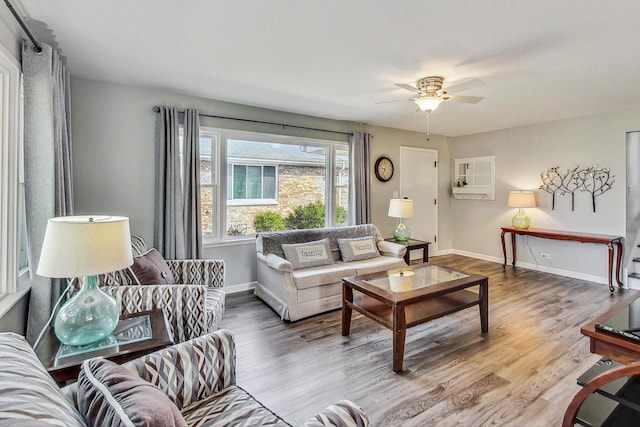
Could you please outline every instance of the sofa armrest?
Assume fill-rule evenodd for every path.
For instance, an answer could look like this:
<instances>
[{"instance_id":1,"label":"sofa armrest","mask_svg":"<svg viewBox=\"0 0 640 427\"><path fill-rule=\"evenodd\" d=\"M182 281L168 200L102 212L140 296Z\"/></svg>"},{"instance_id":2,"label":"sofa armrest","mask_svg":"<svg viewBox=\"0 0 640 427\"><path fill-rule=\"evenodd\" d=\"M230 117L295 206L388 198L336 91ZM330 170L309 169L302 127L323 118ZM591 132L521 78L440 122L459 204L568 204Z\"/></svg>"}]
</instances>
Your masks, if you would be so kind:
<instances>
[{"instance_id":1,"label":"sofa armrest","mask_svg":"<svg viewBox=\"0 0 640 427\"><path fill-rule=\"evenodd\" d=\"M293 268L292 264L287 260L273 253L270 253L266 255L259 254L259 258L269 267L281 272L292 272Z\"/></svg>"},{"instance_id":2,"label":"sofa armrest","mask_svg":"<svg viewBox=\"0 0 640 427\"><path fill-rule=\"evenodd\" d=\"M407 250L406 246L401 244L396 243L383 240L378 242L378 249L382 255L391 256L400 258L404 256Z\"/></svg>"},{"instance_id":3,"label":"sofa armrest","mask_svg":"<svg viewBox=\"0 0 640 427\"><path fill-rule=\"evenodd\" d=\"M352 402L347 400L342 400L332 405L331 405L314 417L307 420L301 427L323 427L327 426L350 427L366 427L369 423L368 418L364 411L358 406Z\"/></svg>"},{"instance_id":4,"label":"sofa armrest","mask_svg":"<svg viewBox=\"0 0 640 427\"><path fill-rule=\"evenodd\" d=\"M204 285L210 287L216 287L223 288L225 280L225 264L223 260L166 260L167 263L174 277L176 283Z\"/></svg>"},{"instance_id":5,"label":"sofa armrest","mask_svg":"<svg viewBox=\"0 0 640 427\"><path fill-rule=\"evenodd\" d=\"M207 296L207 287L199 285L125 285L121 286L106 286L101 289L113 296L121 310L121 314L127 314L160 308L164 310L169 325L175 342L180 342L191 339L209 332L208 328L206 304Z\"/></svg>"},{"instance_id":6,"label":"sofa armrest","mask_svg":"<svg viewBox=\"0 0 640 427\"><path fill-rule=\"evenodd\" d=\"M236 383L236 353L234 337L230 331L222 329L212 333L155 352L126 363L123 366L136 371L141 378L160 388L180 409L205 398Z\"/></svg>"}]
</instances>

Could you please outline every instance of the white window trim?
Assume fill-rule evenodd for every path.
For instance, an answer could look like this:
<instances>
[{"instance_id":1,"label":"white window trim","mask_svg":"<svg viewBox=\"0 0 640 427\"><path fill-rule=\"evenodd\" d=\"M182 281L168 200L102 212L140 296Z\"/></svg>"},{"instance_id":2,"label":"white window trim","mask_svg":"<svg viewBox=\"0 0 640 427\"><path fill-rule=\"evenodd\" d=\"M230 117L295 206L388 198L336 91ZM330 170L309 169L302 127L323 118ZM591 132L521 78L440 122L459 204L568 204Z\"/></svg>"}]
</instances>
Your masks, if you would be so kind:
<instances>
[{"instance_id":1,"label":"white window trim","mask_svg":"<svg viewBox=\"0 0 640 427\"><path fill-rule=\"evenodd\" d=\"M2 202L0 206L0 295L4 296L0 305L0 315L10 308L28 289L28 280L23 280L25 286L18 286L19 280L18 261L18 190L22 172L21 150L22 142L22 104L21 93L22 77L19 63L4 46L0 44L0 99L2 103L0 110L0 195Z\"/></svg>"}]
</instances>

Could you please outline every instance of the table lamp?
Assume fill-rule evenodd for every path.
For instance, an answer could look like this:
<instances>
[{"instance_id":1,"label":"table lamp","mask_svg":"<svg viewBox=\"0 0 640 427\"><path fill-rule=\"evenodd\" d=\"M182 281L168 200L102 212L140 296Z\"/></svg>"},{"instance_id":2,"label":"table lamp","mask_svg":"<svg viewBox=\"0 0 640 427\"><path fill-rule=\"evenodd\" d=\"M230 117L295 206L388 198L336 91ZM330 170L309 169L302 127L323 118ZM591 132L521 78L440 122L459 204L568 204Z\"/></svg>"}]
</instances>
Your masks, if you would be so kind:
<instances>
[{"instance_id":1,"label":"table lamp","mask_svg":"<svg viewBox=\"0 0 640 427\"><path fill-rule=\"evenodd\" d=\"M388 216L391 217L398 218L397 223L393 233L394 241L406 243L410 238L410 229L404 222L404 218L410 218L414 216L414 211L413 200L406 198L401 199L391 199L389 205Z\"/></svg>"},{"instance_id":2,"label":"table lamp","mask_svg":"<svg viewBox=\"0 0 640 427\"><path fill-rule=\"evenodd\" d=\"M133 264L129 224L129 219L125 217L93 215L95 216L72 216L52 218L48 220L37 272L41 276L53 278L82 278L82 288L61 307L56 316L54 324L54 332L59 341L65 344L75 346L92 344L108 337L117 325L120 311L114 298L100 290L96 275L120 270Z\"/></svg>"},{"instance_id":3,"label":"table lamp","mask_svg":"<svg viewBox=\"0 0 640 427\"><path fill-rule=\"evenodd\" d=\"M531 208L536 207L535 196L532 191L510 191L508 198L508 207L514 208L518 208L518 213L513 217L512 222L513 227L519 229L528 229L530 225L530 220L526 215L524 208Z\"/></svg>"}]
</instances>

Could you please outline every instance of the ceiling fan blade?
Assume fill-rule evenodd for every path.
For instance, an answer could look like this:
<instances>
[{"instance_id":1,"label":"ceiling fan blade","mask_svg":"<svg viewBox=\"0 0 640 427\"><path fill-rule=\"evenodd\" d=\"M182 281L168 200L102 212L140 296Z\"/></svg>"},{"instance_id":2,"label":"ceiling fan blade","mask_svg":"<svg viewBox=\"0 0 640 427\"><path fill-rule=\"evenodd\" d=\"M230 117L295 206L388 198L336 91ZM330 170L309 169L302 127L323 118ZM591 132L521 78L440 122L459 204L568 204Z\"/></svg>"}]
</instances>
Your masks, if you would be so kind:
<instances>
[{"instance_id":1,"label":"ceiling fan blade","mask_svg":"<svg viewBox=\"0 0 640 427\"><path fill-rule=\"evenodd\" d=\"M400 83L401 84L395 84L396 86L412 92L419 92L417 88L408 84L404 84Z\"/></svg>"},{"instance_id":2,"label":"ceiling fan blade","mask_svg":"<svg viewBox=\"0 0 640 427\"><path fill-rule=\"evenodd\" d=\"M458 92L468 90L477 87L482 86L485 84L482 80L476 79L472 79L465 82L460 83L456 84L456 83L450 86L446 85L445 90L448 92Z\"/></svg>"},{"instance_id":3,"label":"ceiling fan blade","mask_svg":"<svg viewBox=\"0 0 640 427\"><path fill-rule=\"evenodd\" d=\"M409 101L413 101L416 99L414 98L411 98L407 99L403 99L387 100L374 102L374 104L380 104L398 102L407 100Z\"/></svg>"},{"instance_id":4,"label":"ceiling fan blade","mask_svg":"<svg viewBox=\"0 0 640 427\"><path fill-rule=\"evenodd\" d=\"M469 96L461 96L451 95L448 100L448 101L455 102L466 103L475 104L483 100L484 99L483 97Z\"/></svg>"}]
</instances>

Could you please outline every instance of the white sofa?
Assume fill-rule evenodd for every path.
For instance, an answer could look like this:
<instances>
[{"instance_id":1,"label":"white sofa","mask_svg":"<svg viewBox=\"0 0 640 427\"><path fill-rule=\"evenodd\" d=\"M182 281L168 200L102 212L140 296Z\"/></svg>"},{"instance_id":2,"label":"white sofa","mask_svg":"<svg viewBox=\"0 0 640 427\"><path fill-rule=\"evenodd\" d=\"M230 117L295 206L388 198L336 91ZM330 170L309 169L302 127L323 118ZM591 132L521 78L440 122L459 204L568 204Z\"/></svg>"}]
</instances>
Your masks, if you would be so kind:
<instances>
[{"instance_id":1,"label":"white sofa","mask_svg":"<svg viewBox=\"0 0 640 427\"><path fill-rule=\"evenodd\" d=\"M376 226L372 224L318 229L292 230L257 234L256 246L257 252L257 282L254 293L277 312L283 320L294 321L341 307L342 283L343 277L365 274L406 266L403 257L406 251L406 246L384 240ZM294 269L293 264L285 258L282 244L296 244L317 241L328 237L333 264ZM373 237L380 255L373 258L344 262L338 246L338 239L348 239L361 238L368 236Z\"/></svg>"}]
</instances>

